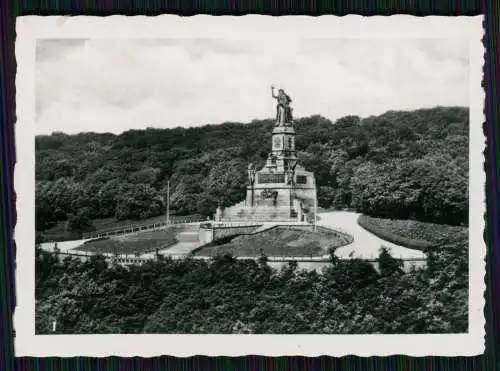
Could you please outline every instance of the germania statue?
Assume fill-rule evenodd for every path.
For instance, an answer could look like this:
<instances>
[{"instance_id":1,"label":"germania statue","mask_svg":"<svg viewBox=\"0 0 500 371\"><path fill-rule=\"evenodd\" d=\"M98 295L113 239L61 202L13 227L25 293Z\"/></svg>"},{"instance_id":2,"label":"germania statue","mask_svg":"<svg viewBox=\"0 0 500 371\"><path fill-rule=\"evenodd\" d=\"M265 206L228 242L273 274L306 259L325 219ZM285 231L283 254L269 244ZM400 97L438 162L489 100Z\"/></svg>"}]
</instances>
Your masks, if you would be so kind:
<instances>
[{"instance_id":1,"label":"germania statue","mask_svg":"<svg viewBox=\"0 0 500 371\"><path fill-rule=\"evenodd\" d=\"M283 89L279 89L277 96L274 89L275 89L274 85L271 85L271 89L272 97L277 100L277 109L276 122L276 126L283 126L286 124L292 124L293 119L292 114L292 109L289 104L292 102L291 98L285 93Z\"/></svg>"}]
</instances>

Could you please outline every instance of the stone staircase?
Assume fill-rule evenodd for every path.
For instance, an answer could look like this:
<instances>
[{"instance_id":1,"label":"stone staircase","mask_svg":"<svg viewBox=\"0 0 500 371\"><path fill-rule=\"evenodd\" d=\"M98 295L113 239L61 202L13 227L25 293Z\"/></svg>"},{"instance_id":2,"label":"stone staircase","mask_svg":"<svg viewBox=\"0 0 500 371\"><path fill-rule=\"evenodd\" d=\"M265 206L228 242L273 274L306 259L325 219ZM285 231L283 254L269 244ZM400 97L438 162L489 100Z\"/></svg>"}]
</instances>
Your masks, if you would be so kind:
<instances>
[{"instance_id":1,"label":"stone staircase","mask_svg":"<svg viewBox=\"0 0 500 371\"><path fill-rule=\"evenodd\" d=\"M250 235L260 233L274 228L278 226L278 224L270 223L268 224L266 224L259 227L253 231L249 233Z\"/></svg>"},{"instance_id":2,"label":"stone staircase","mask_svg":"<svg viewBox=\"0 0 500 371\"><path fill-rule=\"evenodd\" d=\"M287 207L283 208L275 207L253 207L255 208L246 207L243 202L230 207L225 209L223 212L222 221L228 221L232 220L237 221L247 221L251 220L262 221L285 220L291 220L290 209Z\"/></svg>"},{"instance_id":3,"label":"stone staircase","mask_svg":"<svg viewBox=\"0 0 500 371\"><path fill-rule=\"evenodd\" d=\"M197 231L184 231L179 233L176 237L179 243L195 243L199 242L199 235Z\"/></svg>"},{"instance_id":4,"label":"stone staircase","mask_svg":"<svg viewBox=\"0 0 500 371\"><path fill-rule=\"evenodd\" d=\"M177 243L165 249L159 250L158 253L167 256L176 257L185 256L198 247L201 243L199 239L199 235L198 230L185 230L181 231L176 235Z\"/></svg>"},{"instance_id":5,"label":"stone staircase","mask_svg":"<svg viewBox=\"0 0 500 371\"><path fill-rule=\"evenodd\" d=\"M235 218L240 215L246 208L246 201L243 201L236 204L226 208L223 211L223 217L226 218Z\"/></svg>"}]
</instances>

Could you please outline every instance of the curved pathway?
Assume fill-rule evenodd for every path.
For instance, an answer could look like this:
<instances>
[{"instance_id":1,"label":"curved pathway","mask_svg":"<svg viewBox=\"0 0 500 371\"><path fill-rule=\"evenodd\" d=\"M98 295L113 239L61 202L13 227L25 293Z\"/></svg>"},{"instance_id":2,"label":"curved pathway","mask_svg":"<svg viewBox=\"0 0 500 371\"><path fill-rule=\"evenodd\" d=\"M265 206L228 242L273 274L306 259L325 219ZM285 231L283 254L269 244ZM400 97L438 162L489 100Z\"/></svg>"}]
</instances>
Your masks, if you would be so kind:
<instances>
[{"instance_id":1,"label":"curved pathway","mask_svg":"<svg viewBox=\"0 0 500 371\"><path fill-rule=\"evenodd\" d=\"M378 258L381 246L385 246L393 257L401 259L425 259L426 255L422 251L411 249L389 242L378 237L360 226L357 221L360 213L342 211L318 213L319 219L317 225L335 229L353 236L354 240L351 244L341 247L335 250L335 255L342 259L359 258L369 260L374 260ZM177 257L185 256L186 255L200 245L200 242L183 241L159 252L163 255ZM58 242L57 246L62 253L71 250L76 253L78 252L77 247L83 244L86 240L82 239L80 240ZM53 251L54 247L54 242L40 244L41 248L47 251ZM155 258L155 253L147 253L139 255L142 258ZM308 262L304 261L303 264L317 265L325 263ZM278 265L284 264L276 260L273 264ZM328 260L328 255L324 255L325 260ZM289 257L291 260L295 257ZM284 259L282 256L279 260Z\"/></svg>"},{"instance_id":2,"label":"curved pathway","mask_svg":"<svg viewBox=\"0 0 500 371\"><path fill-rule=\"evenodd\" d=\"M191 252L198 247L201 246L201 242L179 242L167 248L158 250L158 254L168 257L167 256L174 258L178 258L185 257ZM156 252L150 252L148 253L142 253L139 257L146 259L152 259L156 257Z\"/></svg>"},{"instance_id":3,"label":"curved pathway","mask_svg":"<svg viewBox=\"0 0 500 371\"><path fill-rule=\"evenodd\" d=\"M386 247L394 258L403 259L425 259L426 255L421 251L407 248L387 241L382 239L361 227L356 220L361 214L353 212L341 211L335 211L333 212L327 212L318 214L320 219L317 224L320 225L346 232L354 237L353 243L339 248L335 250L335 254L342 259L347 259L351 257L356 258L360 258L370 260L377 259L382 245Z\"/></svg>"},{"instance_id":4,"label":"curved pathway","mask_svg":"<svg viewBox=\"0 0 500 371\"><path fill-rule=\"evenodd\" d=\"M66 252L70 250L76 250L75 248L82 245L84 242L88 240L89 239L79 239L81 240L77 240L63 241L57 242L57 246L60 252ZM46 242L40 244L41 249L45 250L46 251L53 251L56 243L54 242Z\"/></svg>"}]
</instances>

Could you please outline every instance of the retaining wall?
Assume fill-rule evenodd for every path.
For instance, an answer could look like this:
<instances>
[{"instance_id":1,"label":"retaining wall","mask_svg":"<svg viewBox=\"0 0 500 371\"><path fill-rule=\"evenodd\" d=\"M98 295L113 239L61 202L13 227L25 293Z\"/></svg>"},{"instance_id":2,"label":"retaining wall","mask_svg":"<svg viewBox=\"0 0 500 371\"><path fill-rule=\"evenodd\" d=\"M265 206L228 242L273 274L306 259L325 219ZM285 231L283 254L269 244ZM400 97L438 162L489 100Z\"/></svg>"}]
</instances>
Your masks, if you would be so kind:
<instances>
[{"instance_id":1,"label":"retaining wall","mask_svg":"<svg viewBox=\"0 0 500 371\"><path fill-rule=\"evenodd\" d=\"M342 245L337 247L337 248L351 244L354 240L353 236L345 232L340 231L336 229L318 225L316 228L319 230L325 231L331 233L340 238L344 241Z\"/></svg>"},{"instance_id":2,"label":"retaining wall","mask_svg":"<svg viewBox=\"0 0 500 371\"><path fill-rule=\"evenodd\" d=\"M230 226L216 227L213 228L213 240L221 239L222 238L232 236L234 235L249 234L257 229L262 226L261 225L258 225L254 226L246 226L234 227Z\"/></svg>"}]
</instances>

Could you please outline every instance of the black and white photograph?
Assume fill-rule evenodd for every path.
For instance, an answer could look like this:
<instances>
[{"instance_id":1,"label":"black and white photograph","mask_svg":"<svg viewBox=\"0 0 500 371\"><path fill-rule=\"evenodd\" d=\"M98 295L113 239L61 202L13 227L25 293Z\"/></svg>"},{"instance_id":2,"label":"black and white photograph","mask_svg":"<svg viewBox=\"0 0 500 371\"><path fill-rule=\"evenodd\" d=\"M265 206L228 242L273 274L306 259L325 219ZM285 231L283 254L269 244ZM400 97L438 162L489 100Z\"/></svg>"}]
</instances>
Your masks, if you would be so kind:
<instances>
[{"instance_id":1,"label":"black and white photograph","mask_svg":"<svg viewBox=\"0 0 500 371\"><path fill-rule=\"evenodd\" d=\"M483 59L481 17L444 20L406 17L299 20L307 29L301 33L293 21L259 17L240 20L171 17L161 20L115 18L96 20L32 17L18 27L18 101L16 186L19 222L16 227L18 308L15 320L22 355L94 355L97 348L101 355L238 354L270 351L309 354L365 354L466 355L483 350L484 237L483 100L481 85ZM278 341L260 335L279 335Z\"/></svg>"}]
</instances>

